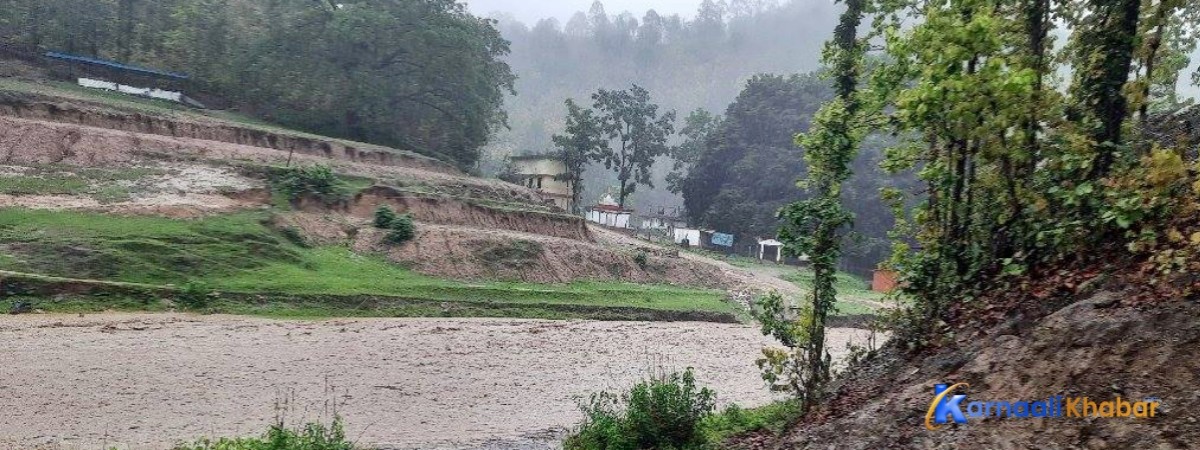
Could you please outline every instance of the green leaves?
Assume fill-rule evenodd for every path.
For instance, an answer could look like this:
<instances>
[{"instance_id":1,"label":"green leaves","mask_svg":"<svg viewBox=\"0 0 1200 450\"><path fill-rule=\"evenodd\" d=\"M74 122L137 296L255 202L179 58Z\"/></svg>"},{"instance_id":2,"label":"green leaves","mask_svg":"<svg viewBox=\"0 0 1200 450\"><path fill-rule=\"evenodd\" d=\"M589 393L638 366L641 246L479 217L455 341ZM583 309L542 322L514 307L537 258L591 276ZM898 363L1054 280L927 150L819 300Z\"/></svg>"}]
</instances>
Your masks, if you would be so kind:
<instances>
[{"instance_id":1,"label":"green leaves","mask_svg":"<svg viewBox=\"0 0 1200 450\"><path fill-rule=\"evenodd\" d=\"M592 96L600 127L610 142L605 146L598 148L596 159L615 172L620 183L619 204L624 207L626 198L635 191L639 183L653 187L651 179L651 169L657 157L668 153L667 139L674 133L675 111L658 114L658 105L651 102L649 92L636 84L628 90L613 91L601 89Z\"/></svg>"}]
</instances>

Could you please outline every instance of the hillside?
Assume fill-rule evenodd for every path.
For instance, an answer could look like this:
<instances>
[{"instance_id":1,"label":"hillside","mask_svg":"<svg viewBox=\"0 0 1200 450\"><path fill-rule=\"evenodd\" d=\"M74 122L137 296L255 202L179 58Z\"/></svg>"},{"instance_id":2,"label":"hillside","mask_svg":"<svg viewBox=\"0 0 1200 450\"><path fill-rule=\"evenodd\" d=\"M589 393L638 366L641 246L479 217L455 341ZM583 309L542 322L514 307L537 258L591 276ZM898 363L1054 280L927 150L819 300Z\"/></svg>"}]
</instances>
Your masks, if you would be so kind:
<instances>
[{"instance_id":1,"label":"hillside","mask_svg":"<svg viewBox=\"0 0 1200 450\"><path fill-rule=\"evenodd\" d=\"M724 291L738 284L725 270L707 262L679 258L675 251L596 238L583 220L546 205L535 191L500 181L472 177L434 159L399 150L292 131L233 115L181 109L166 103L88 91L65 84L7 79L0 86L0 142L6 176L0 185L0 221L6 224L0 240L6 251L0 262L6 284L45 294L43 277L55 277L93 293L113 290L106 282L138 283L147 290L196 289L222 293L212 310L271 312L271 308L242 305L236 299L257 295L274 300L281 314L314 314L340 304L351 315L371 313L344 306L356 298L370 298L376 315L515 315L552 317L673 318L730 321L736 309L725 301ZM280 192L277 179L291 167L330 166L346 192L335 201L303 195L290 199ZM371 226L372 214L382 205L410 215L416 222L417 238L401 246L383 243L384 232ZM32 297L34 308L55 309L73 302ZM460 307L436 302L466 302ZM107 306L126 304L112 299Z\"/></svg>"}]
</instances>

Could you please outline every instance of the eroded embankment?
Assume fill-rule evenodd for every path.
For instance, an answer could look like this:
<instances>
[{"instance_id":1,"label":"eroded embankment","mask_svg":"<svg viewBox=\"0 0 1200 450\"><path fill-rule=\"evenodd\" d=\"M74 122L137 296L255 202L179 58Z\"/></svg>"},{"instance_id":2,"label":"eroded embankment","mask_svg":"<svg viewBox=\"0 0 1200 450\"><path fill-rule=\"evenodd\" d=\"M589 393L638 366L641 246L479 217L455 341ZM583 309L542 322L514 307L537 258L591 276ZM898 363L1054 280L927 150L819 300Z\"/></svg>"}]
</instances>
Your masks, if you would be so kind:
<instances>
[{"instance_id":1,"label":"eroded embankment","mask_svg":"<svg viewBox=\"0 0 1200 450\"><path fill-rule=\"evenodd\" d=\"M1200 418L1195 413L1200 404L1195 386L1200 380L1200 306L1193 300L1164 301L1145 308L1119 306L1119 293L1102 292L1023 327L1018 318L962 341L963 345L902 358L895 350L872 362L841 384L834 399L808 423L798 426L782 445L786 448L835 447L841 449L914 448L1028 448L1051 449L1103 448L1187 449L1200 447ZM1162 401L1154 418L1105 417L1015 418L969 419L968 425L946 424L936 431L926 430L923 423L934 394L935 383L969 383L960 393L967 395L963 407L974 401L1033 402L1055 396L1086 397L1098 404L1119 397L1131 403L1154 396Z\"/></svg>"},{"instance_id":2,"label":"eroded embankment","mask_svg":"<svg viewBox=\"0 0 1200 450\"><path fill-rule=\"evenodd\" d=\"M144 134L222 142L263 148L340 160L386 165L397 165L454 174L462 173L450 165L437 160L410 152L365 144L350 144L342 141L263 130L214 121L161 117L134 111L126 111L75 100L67 101L37 94L0 91L0 114L20 118L49 121Z\"/></svg>"},{"instance_id":3,"label":"eroded embankment","mask_svg":"<svg viewBox=\"0 0 1200 450\"><path fill-rule=\"evenodd\" d=\"M366 219L348 220L343 216L311 213L276 214L271 226L298 230L314 245L351 245L357 253L382 254L392 261L426 275L465 280L507 280L540 283L563 283L586 280L682 285L728 289L738 282L718 266L682 258L650 253L639 256L639 252L613 246L599 244L578 236L557 237L548 233L537 234L492 227L478 227L417 222L415 239L400 245L383 244L383 231L374 229Z\"/></svg>"},{"instance_id":4,"label":"eroded embankment","mask_svg":"<svg viewBox=\"0 0 1200 450\"><path fill-rule=\"evenodd\" d=\"M525 204L535 207L544 206L539 196L530 189L504 182L397 165L390 166L325 158L321 155L294 155L268 148L191 138L179 138L39 120L25 119L0 115L0 164L19 166L57 165L114 169L125 167L158 165L164 161L177 165L202 165L235 169L239 167L321 164L331 165L340 173L376 179L384 183L451 197L475 198L491 202Z\"/></svg>"},{"instance_id":5,"label":"eroded embankment","mask_svg":"<svg viewBox=\"0 0 1200 450\"><path fill-rule=\"evenodd\" d=\"M534 205L510 204L488 204L483 200L467 199L405 192L388 186L372 186L361 191L346 205L344 212L357 217L370 218L379 206L389 206L399 213L408 213L416 220L436 224L466 226L489 230L506 230L587 241L592 241L585 221L581 217L522 208ZM323 205L308 204L304 209L322 209Z\"/></svg>"}]
</instances>

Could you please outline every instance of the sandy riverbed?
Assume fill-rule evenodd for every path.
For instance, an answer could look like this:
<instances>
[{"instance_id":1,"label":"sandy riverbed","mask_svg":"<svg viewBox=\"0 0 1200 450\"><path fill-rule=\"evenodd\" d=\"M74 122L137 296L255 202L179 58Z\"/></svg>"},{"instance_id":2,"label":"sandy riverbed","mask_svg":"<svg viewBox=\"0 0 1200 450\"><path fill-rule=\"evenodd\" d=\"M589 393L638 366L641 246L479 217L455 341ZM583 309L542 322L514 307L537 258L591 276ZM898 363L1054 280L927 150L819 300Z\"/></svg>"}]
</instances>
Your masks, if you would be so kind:
<instances>
[{"instance_id":1,"label":"sandy riverbed","mask_svg":"<svg viewBox=\"0 0 1200 450\"><path fill-rule=\"evenodd\" d=\"M769 401L753 362L765 340L754 326L703 323L574 322L492 319L379 319L316 321L289 321L223 316L106 314L83 317L48 315L0 317L0 412L0 448L92 449L107 446L136 449L159 449L201 436L258 434L275 416L278 402L292 398L288 415L294 422L318 417L335 401L352 437L363 443L395 448L468 447L490 440L509 440L570 426L578 419L575 398L597 390L626 387L654 366L695 367L700 381L717 389L722 401L751 406ZM830 333L831 347L838 356L848 339L865 339L862 330L836 329Z\"/></svg>"}]
</instances>

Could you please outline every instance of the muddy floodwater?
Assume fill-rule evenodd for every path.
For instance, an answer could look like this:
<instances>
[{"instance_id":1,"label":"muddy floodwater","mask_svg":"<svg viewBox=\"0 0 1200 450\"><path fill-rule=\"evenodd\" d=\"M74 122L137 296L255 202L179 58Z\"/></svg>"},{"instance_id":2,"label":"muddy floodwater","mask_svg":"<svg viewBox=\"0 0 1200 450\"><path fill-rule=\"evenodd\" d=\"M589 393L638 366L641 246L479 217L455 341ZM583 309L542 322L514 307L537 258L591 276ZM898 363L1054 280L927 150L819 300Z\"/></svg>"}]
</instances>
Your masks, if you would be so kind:
<instances>
[{"instance_id":1,"label":"muddy floodwater","mask_svg":"<svg viewBox=\"0 0 1200 450\"><path fill-rule=\"evenodd\" d=\"M360 443L385 448L549 448L579 417L575 400L594 391L626 387L655 367L694 367L700 381L716 390L721 401L756 407L771 400L753 363L762 345L769 343L754 326L705 323L668 323L470 319L369 319L314 321L164 314L106 314L85 316L35 315L0 317L0 448L91 449L99 448L160 449L203 436L251 435L261 433L278 413L295 423L330 415L334 409L345 421L350 436ZM865 330L833 329L829 345L838 357L850 339L865 341Z\"/></svg>"}]
</instances>

